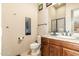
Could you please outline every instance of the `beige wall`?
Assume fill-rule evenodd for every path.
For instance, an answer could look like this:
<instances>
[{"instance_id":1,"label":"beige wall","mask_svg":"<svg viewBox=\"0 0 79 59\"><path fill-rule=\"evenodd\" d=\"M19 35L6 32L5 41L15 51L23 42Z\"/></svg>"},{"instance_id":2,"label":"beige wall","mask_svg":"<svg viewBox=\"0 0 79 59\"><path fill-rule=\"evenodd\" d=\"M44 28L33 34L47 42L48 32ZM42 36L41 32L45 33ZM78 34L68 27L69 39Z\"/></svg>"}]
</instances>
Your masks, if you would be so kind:
<instances>
[{"instance_id":1,"label":"beige wall","mask_svg":"<svg viewBox=\"0 0 79 59\"><path fill-rule=\"evenodd\" d=\"M49 18L53 20L54 19L56 19L56 10L54 6L49 6L48 9Z\"/></svg>"},{"instance_id":2,"label":"beige wall","mask_svg":"<svg viewBox=\"0 0 79 59\"><path fill-rule=\"evenodd\" d=\"M43 10L39 11L38 16L38 24L47 24L47 25L38 26L38 34L41 35L48 34L48 10L46 7L46 4L44 2L43 6Z\"/></svg>"},{"instance_id":3,"label":"beige wall","mask_svg":"<svg viewBox=\"0 0 79 59\"><path fill-rule=\"evenodd\" d=\"M64 6L66 5L62 6L56 10L56 18L60 18L65 17L66 11L66 6Z\"/></svg>"},{"instance_id":4,"label":"beige wall","mask_svg":"<svg viewBox=\"0 0 79 59\"><path fill-rule=\"evenodd\" d=\"M38 17L37 19L38 15L37 12L38 12L37 8L37 4L28 4L30 3L26 4L22 3L24 4L2 4L2 31L3 29L2 33L3 31L2 38L2 55L16 55L20 53L24 53L22 52L30 50L29 49L29 44L35 40L36 40L37 32L37 23ZM31 19L31 30L32 34L27 36L25 36L25 17L30 17ZM18 42L18 37L23 37L24 35L24 38L20 44ZM7 29L6 26L10 27ZM16 16L15 14L16 12Z\"/></svg>"},{"instance_id":5,"label":"beige wall","mask_svg":"<svg viewBox=\"0 0 79 59\"><path fill-rule=\"evenodd\" d=\"M49 16L51 19L55 19L65 17L66 7L65 5L61 7L56 9L55 7L51 5L51 6L48 7L48 10Z\"/></svg>"}]
</instances>

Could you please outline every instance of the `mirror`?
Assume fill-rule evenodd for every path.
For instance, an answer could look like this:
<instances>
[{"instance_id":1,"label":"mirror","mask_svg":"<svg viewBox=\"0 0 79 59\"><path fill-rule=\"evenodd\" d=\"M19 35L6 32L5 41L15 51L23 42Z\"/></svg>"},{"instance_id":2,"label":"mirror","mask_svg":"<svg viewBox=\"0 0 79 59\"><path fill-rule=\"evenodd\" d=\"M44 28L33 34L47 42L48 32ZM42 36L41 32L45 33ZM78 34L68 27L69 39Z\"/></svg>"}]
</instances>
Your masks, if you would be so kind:
<instances>
[{"instance_id":1,"label":"mirror","mask_svg":"<svg viewBox=\"0 0 79 59\"><path fill-rule=\"evenodd\" d=\"M59 33L64 32L66 31L66 27L65 22L66 24L65 19L66 18L60 18L58 19L57 20L57 32L61 32Z\"/></svg>"},{"instance_id":2,"label":"mirror","mask_svg":"<svg viewBox=\"0 0 79 59\"><path fill-rule=\"evenodd\" d=\"M66 31L65 27L66 28L65 22L66 24L65 19L66 18L58 18L60 19L55 19L51 20L51 32L61 32L59 33L64 32Z\"/></svg>"},{"instance_id":3,"label":"mirror","mask_svg":"<svg viewBox=\"0 0 79 59\"><path fill-rule=\"evenodd\" d=\"M56 30L57 26L56 23L56 19L52 20L51 21L51 32L57 32L57 28Z\"/></svg>"},{"instance_id":4,"label":"mirror","mask_svg":"<svg viewBox=\"0 0 79 59\"><path fill-rule=\"evenodd\" d=\"M48 21L49 25L49 32L65 32L66 30L65 15L66 9L66 5L63 3L59 4L57 3L54 5L52 5L48 7L48 15L49 21L48 19L49 23ZM53 3L52 2L52 4L53 4Z\"/></svg>"},{"instance_id":5,"label":"mirror","mask_svg":"<svg viewBox=\"0 0 79 59\"><path fill-rule=\"evenodd\" d=\"M71 11L72 19L72 21L73 25L72 23L73 28L72 26L73 30L74 33L79 33L79 8L77 9L75 9Z\"/></svg>"}]
</instances>

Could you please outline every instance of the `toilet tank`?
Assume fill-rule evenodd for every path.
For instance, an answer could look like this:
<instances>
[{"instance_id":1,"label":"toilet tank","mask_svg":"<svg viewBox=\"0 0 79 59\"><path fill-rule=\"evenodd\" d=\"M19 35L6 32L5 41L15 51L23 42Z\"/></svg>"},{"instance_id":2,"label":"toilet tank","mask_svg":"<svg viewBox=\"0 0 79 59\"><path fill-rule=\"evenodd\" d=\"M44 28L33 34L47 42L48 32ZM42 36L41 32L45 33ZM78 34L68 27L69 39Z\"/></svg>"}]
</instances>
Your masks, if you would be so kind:
<instances>
[{"instance_id":1,"label":"toilet tank","mask_svg":"<svg viewBox=\"0 0 79 59\"><path fill-rule=\"evenodd\" d=\"M38 35L36 41L37 39L37 42L41 44L41 37L42 36Z\"/></svg>"}]
</instances>

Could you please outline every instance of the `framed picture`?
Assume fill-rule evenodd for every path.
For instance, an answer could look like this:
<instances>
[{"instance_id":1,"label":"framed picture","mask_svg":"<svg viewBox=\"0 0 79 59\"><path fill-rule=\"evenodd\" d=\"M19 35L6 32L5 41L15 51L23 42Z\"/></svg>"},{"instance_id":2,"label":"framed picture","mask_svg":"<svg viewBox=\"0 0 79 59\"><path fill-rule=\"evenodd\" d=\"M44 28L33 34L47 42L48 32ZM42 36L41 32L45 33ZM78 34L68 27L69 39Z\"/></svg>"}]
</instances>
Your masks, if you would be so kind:
<instances>
[{"instance_id":1,"label":"framed picture","mask_svg":"<svg viewBox=\"0 0 79 59\"><path fill-rule=\"evenodd\" d=\"M39 4L38 8L40 12L43 8L43 4Z\"/></svg>"},{"instance_id":2,"label":"framed picture","mask_svg":"<svg viewBox=\"0 0 79 59\"><path fill-rule=\"evenodd\" d=\"M46 7L47 7L53 4L51 3L46 3Z\"/></svg>"}]
</instances>

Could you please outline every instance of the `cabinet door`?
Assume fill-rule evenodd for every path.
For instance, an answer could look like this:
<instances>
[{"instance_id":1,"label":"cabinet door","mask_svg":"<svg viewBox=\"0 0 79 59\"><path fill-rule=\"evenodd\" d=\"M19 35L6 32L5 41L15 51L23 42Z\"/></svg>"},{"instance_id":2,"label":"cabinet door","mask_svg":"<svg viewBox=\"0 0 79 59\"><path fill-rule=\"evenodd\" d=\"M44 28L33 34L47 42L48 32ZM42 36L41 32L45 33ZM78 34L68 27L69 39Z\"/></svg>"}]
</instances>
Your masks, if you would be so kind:
<instances>
[{"instance_id":1,"label":"cabinet door","mask_svg":"<svg viewBox=\"0 0 79 59\"><path fill-rule=\"evenodd\" d=\"M41 55L44 56L49 56L49 45L42 45L41 48Z\"/></svg>"},{"instance_id":2,"label":"cabinet door","mask_svg":"<svg viewBox=\"0 0 79 59\"><path fill-rule=\"evenodd\" d=\"M66 56L79 56L79 52L74 50L63 48L63 55Z\"/></svg>"},{"instance_id":3,"label":"cabinet door","mask_svg":"<svg viewBox=\"0 0 79 59\"><path fill-rule=\"evenodd\" d=\"M62 50L63 52L62 47L54 45L50 45L49 48L50 46L50 56L60 56L64 53L62 53Z\"/></svg>"}]
</instances>

